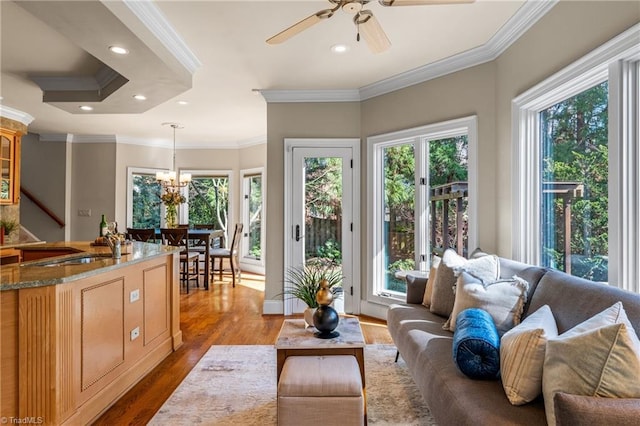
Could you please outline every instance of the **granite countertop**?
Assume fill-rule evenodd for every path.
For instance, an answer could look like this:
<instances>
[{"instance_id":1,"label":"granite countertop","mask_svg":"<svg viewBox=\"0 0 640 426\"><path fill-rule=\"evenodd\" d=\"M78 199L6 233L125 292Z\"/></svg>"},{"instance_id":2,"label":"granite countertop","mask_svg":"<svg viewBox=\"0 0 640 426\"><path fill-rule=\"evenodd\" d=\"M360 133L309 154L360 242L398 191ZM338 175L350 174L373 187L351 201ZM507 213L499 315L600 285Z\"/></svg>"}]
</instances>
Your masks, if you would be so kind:
<instances>
[{"instance_id":1,"label":"granite countertop","mask_svg":"<svg viewBox=\"0 0 640 426\"><path fill-rule=\"evenodd\" d=\"M120 259L113 259L109 246L94 246L89 242L58 242L24 246L29 250L54 250L58 249L77 250L77 253L2 266L0 270L0 291L54 285L81 279L168 254L178 252L181 248L155 244L138 242L122 245L122 255ZM82 263L81 258L89 263ZM21 249L18 245L15 249Z\"/></svg>"}]
</instances>

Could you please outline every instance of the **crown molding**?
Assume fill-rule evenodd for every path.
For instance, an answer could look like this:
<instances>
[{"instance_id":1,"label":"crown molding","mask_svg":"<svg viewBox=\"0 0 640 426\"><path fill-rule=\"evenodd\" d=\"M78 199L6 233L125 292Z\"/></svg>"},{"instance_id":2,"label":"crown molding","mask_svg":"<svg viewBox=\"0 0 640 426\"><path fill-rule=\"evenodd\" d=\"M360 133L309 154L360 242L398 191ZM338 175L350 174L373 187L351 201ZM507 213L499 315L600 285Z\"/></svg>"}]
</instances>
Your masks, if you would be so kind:
<instances>
[{"instance_id":1,"label":"crown molding","mask_svg":"<svg viewBox=\"0 0 640 426\"><path fill-rule=\"evenodd\" d=\"M336 89L334 90L258 90L268 103L291 102L357 102L361 100L359 89Z\"/></svg>"},{"instance_id":2,"label":"crown molding","mask_svg":"<svg viewBox=\"0 0 640 426\"><path fill-rule=\"evenodd\" d=\"M117 143L117 135L79 135L71 134L71 143L78 144L106 143Z\"/></svg>"},{"instance_id":3,"label":"crown molding","mask_svg":"<svg viewBox=\"0 0 640 426\"><path fill-rule=\"evenodd\" d=\"M534 24L554 7L559 0L545 0L537 1L529 0L523 4L509 20L483 45L458 54L396 75L362 87L358 89L348 90L260 90L267 103L288 102L342 102L361 101L402 89L494 60L515 42Z\"/></svg>"},{"instance_id":4,"label":"crown molding","mask_svg":"<svg viewBox=\"0 0 640 426\"><path fill-rule=\"evenodd\" d=\"M152 1L123 0L123 2L134 14L151 32L173 55L192 75L202 64L180 36L174 29L161 11Z\"/></svg>"},{"instance_id":5,"label":"crown molding","mask_svg":"<svg viewBox=\"0 0 640 426\"><path fill-rule=\"evenodd\" d=\"M522 5L510 19L483 45L438 61L417 68L360 88L361 99L364 100L401 89L494 60L523 35L526 31L555 6L559 0L545 0L541 1L528 1Z\"/></svg>"},{"instance_id":6,"label":"crown molding","mask_svg":"<svg viewBox=\"0 0 640 426\"><path fill-rule=\"evenodd\" d=\"M27 126L34 120L34 117L29 114L19 110L9 107L5 105L0 105L0 116L12 120L17 121Z\"/></svg>"},{"instance_id":7,"label":"crown molding","mask_svg":"<svg viewBox=\"0 0 640 426\"><path fill-rule=\"evenodd\" d=\"M70 136L73 136L66 133L61 134L49 133L41 133L37 136L39 136L39 141L42 142L66 142L71 140Z\"/></svg>"}]
</instances>

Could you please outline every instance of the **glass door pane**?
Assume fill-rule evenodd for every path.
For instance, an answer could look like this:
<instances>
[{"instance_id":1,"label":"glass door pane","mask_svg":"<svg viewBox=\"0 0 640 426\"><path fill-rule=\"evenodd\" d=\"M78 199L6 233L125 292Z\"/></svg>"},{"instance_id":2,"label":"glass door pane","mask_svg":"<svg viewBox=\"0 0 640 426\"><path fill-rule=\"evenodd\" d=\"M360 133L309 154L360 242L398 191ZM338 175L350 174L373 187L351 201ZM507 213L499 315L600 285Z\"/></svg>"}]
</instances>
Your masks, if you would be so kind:
<instances>
[{"instance_id":1,"label":"glass door pane","mask_svg":"<svg viewBox=\"0 0 640 426\"><path fill-rule=\"evenodd\" d=\"M342 175L343 159L339 157L306 157L305 161L304 190L305 206L304 211L305 234L304 264L317 263L321 265L330 265L341 268L342 260L342 250L341 246L342 234Z\"/></svg>"},{"instance_id":2,"label":"glass door pane","mask_svg":"<svg viewBox=\"0 0 640 426\"><path fill-rule=\"evenodd\" d=\"M384 260L383 268L384 274L383 289L394 292L406 293L406 283L404 279L396 277L398 271L415 270L415 156L413 144L403 144L384 148L383 155L384 178L383 182L384 206L383 204L384 220L383 240Z\"/></svg>"},{"instance_id":3,"label":"glass door pane","mask_svg":"<svg viewBox=\"0 0 640 426\"><path fill-rule=\"evenodd\" d=\"M468 252L468 135L454 137L430 141L428 166L429 170L429 192L431 231L431 251L441 252L448 248L452 248L461 255L466 257Z\"/></svg>"}]
</instances>

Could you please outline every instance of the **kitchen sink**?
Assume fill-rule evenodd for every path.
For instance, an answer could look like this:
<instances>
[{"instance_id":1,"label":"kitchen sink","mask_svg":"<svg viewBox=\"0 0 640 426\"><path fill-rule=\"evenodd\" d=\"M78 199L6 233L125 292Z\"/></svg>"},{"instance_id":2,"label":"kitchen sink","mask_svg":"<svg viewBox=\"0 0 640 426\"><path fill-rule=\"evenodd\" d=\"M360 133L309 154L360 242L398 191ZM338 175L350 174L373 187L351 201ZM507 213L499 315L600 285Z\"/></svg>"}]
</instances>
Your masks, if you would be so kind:
<instances>
[{"instance_id":1,"label":"kitchen sink","mask_svg":"<svg viewBox=\"0 0 640 426\"><path fill-rule=\"evenodd\" d=\"M112 258L111 254L83 254L81 255L74 255L66 256L62 258L51 258L41 261L36 261L23 264L21 266L31 266L52 267L61 266L78 265L87 264L98 261L103 260L107 258Z\"/></svg>"}]
</instances>

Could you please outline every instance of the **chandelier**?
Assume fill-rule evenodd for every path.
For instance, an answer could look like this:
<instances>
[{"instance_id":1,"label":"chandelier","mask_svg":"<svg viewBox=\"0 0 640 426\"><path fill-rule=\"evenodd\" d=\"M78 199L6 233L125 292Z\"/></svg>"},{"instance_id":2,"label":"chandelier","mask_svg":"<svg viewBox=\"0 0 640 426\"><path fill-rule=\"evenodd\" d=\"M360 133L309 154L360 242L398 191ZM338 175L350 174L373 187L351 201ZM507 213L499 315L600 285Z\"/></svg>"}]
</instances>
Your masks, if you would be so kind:
<instances>
[{"instance_id":1,"label":"chandelier","mask_svg":"<svg viewBox=\"0 0 640 426\"><path fill-rule=\"evenodd\" d=\"M176 129L181 129L185 127L178 123L168 122L170 123L162 123L163 125L167 125L173 128L173 159L172 170L166 172L160 171L156 172L156 179L167 192L175 192L180 188L187 186L191 180L191 174L187 173L182 173L178 174L176 171Z\"/></svg>"}]
</instances>

